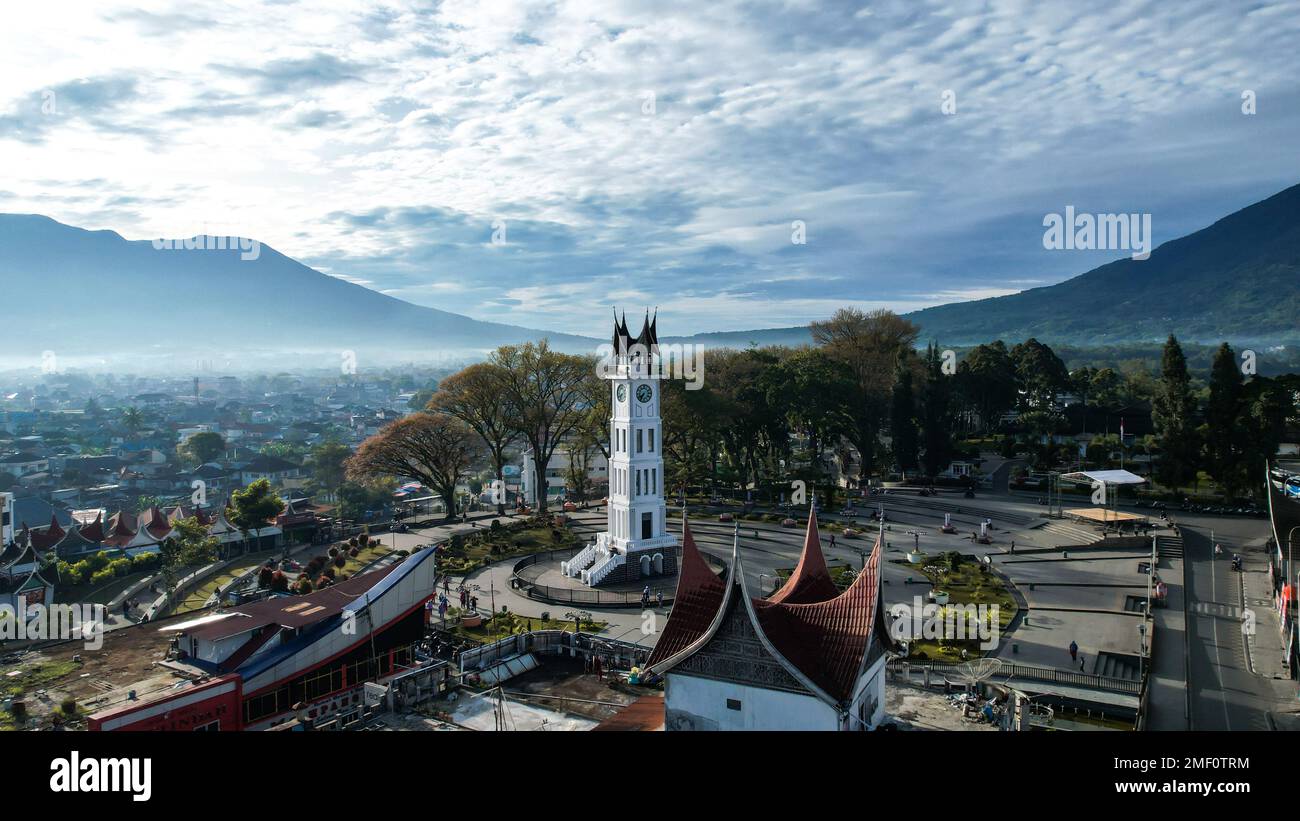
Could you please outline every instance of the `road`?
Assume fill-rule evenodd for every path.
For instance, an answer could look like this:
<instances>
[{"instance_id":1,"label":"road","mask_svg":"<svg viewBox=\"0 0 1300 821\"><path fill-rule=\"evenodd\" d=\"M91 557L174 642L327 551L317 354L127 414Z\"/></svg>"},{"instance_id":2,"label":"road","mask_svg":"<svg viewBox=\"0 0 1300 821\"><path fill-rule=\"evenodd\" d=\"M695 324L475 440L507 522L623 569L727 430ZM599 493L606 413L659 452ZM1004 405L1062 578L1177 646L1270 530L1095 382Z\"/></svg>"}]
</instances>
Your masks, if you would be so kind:
<instances>
[{"instance_id":1,"label":"road","mask_svg":"<svg viewBox=\"0 0 1300 821\"><path fill-rule=\"evenodd\" d=\"M1254 674L1248 664L1246 639L1242 627L1242 615L1245 605L1241 574L1231 570L1230 555L1241 550L1259 528L1259 521L1199 518L1193 523L1182 517L1187 583L1187 619L1191 708L1191 728L1195 730L1273 730L1269 715L1293 708L1295 683ZM1226 555L1216 561L1213 556L1212 527L1217 540L1224 542ZM1245 573L1267 572L1257 559L1248 563ZM1257 626L1263 630L1277 630L1275 623L1259 617Z\"/></svg>"}]
</instances>

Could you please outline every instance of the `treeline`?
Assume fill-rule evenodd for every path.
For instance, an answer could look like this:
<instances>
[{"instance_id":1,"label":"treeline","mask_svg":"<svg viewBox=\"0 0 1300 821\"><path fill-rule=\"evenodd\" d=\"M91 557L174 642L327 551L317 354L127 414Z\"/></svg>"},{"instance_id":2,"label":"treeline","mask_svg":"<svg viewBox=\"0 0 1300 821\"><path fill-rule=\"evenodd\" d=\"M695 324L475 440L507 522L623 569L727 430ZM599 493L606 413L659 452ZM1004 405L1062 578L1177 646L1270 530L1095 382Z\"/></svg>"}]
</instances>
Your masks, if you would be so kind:
<instances>
[{"instance_id":1,"label":"treeline","mask_svg":"<svg viewBox=\"0 0 1300 821\"><path fill-rule=\"evenodd\" d=\"M1263 460L1274 452L1296 412L1297 377L1244 376L1235 353L1226 343L1218 351L1207 383L1193 380L1177 340L1170 336L1159 373L1142 367L1080 367L1071 372L1053 348L1033 338L1011 346L997 340L956 354L933 342L920 350L918 326L891 312L842 309L827 321L811 324L812 346L710 350L705 357L702 384L691 390L683 380L665 380L661 385L666 488L785 488L793 478L822 483L834 468L852 483L898 471L933 477L963 452L963 441L993 438L1012 451L1028 442L1044 468L1065 457L1051 435L1071 432L1061 397L1073 394L1085 409L1150 409L1156 434L1145 449L1160 456L1158 478L1172 488L1188 483L1201 465L1231 494L1260 480ZM545 467L561 444L569 454L568 491L581 499L589 493L587 464L597 453L608 458L610 389L597 374L596 359L555 352L544 342L505 347L439 383L424 411L392 424L363 444L348 463L349 476L359 481L395 475L417 479L439 493L453 512L455 487L476 463L486 460L503 488L504 466L520 448L532 452L540 508L545 510Z\"/></svg>"}]
</instances>

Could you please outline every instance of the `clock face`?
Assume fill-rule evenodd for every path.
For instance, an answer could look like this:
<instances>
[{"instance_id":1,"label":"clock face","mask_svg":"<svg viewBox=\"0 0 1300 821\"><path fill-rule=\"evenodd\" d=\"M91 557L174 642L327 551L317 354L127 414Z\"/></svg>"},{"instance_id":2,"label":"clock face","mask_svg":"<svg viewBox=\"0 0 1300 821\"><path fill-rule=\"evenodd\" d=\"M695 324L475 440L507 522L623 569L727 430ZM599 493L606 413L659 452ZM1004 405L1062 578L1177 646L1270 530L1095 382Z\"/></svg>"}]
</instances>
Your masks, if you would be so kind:
<instances>
[{"instance_id":1,"label":"clock face","mask_svg":"<svg viewBox=\"0 0 1300 821\"><path fill-rule=\"evenodd\" d=\"M624 384L619 384L616 389L616 394L618 401L622 402L626 400L627 396L627 386Z\"/></svg>"},{"instance_id":2,"label":"clock face","mask_svg":"<svg viewBox=\"0 0 1300 821\"><path fill-rule=\"evenodd\" d=\"M643 384L638 386L636 393L637 400L643 403L649 402L654 392L649 384Z\"/></svg>"}]
</instances>

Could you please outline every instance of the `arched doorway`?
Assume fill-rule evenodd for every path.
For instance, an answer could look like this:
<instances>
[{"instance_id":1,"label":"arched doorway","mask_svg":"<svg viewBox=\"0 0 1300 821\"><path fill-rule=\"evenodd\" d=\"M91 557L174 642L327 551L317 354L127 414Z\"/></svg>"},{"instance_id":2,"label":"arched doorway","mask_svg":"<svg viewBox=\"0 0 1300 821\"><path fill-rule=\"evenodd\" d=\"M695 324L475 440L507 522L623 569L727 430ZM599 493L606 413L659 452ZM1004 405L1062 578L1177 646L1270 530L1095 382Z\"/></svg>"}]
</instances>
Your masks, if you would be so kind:
<instances>
[{"instance_id":1,"label":"arched doorway","mask_svg":"<svg viewBox=\"0 0 1300 821\"><path fill-rule=\"evenodd\" d=\"M655 575L662 575L664 571L663 562L663 554L657 552L653 557L653 570Z\"/></svg>"},{"instance_id":2,"label":"arched doorway","mask_svg":"<svg viewBox=\"0 0 1300 821\"><path fill-rule=\"evenodd\" d=\"M649 556L645 556L643 555L640 560L640 571L642 576L650 576L651 560Z\"/></svg>"}]
</instances>

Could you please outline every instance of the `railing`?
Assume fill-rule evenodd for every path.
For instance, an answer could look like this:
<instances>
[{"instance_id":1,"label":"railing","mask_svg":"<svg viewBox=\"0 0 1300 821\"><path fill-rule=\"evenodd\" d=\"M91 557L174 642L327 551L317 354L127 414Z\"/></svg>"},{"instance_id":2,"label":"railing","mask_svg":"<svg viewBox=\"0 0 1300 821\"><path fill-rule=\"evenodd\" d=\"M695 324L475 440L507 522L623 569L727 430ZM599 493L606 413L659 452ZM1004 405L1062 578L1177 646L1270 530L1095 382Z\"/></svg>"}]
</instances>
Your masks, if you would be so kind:
<instances>
[{"instance_id":1,"label":"railing","mask_svg":"<svg viewBox=\"0 0 1300 821\"><path fill-rule=\"evenodd\" d=\"M566 562L561 562L561 570L564 575L571 577L577 575L582 571L588 568L595 559L596 555L596 547L594 541Z\"/></svg>"},{"instance_id":2,"label":"railing","mask_svg":"<svg viewBox=\"0 0 1300 821\"><path fill-rule=\"evenodd\" d=\"M1037 666L1003 662L1001 666L990 676L991 680L1005 681L1017 678L1138 696L1141 695L1142 684L1140 680L1120 679L1092 674ZM889 663L895 672L909 671L914 669L929 670L947 679L962 666L962 662L927 662L919 663L896 660Z\"/></svg>"},{"instance_id":3,"label":"railing","mask_svg":"<svg viewBox=\"0 0 1300 821\"><path fill-rule=\"evenodd\" d=\"M531 598L561 605L584 605L596 607L641 607L641 591L616 592L593 589L587 590L564 587L557 587L540 584L532 577L523 574L526 568L543 561L552 560L567 551L557 550L522 557L515 565L511 584ZM654 580L650 580L653 598L658 592L663 592L665 605L672 605L676 586L676 579L669 579L670 587L656 590ZM706 553L700 554L717 572L725 571L726 565L722 560Z\"/></svg>"},{"instance_id":4,"label":"railing","mask_svg":"<svg viewBox=\"0 0 1300 821\"><path fill-rule=\"evenodd\" d=\"M608 576L611 572L624 564L627 558L623 554L610 552L599 562L590 569L582 572L582 581L589 586L596 586Z\"/></svg>"}]
</instances>

